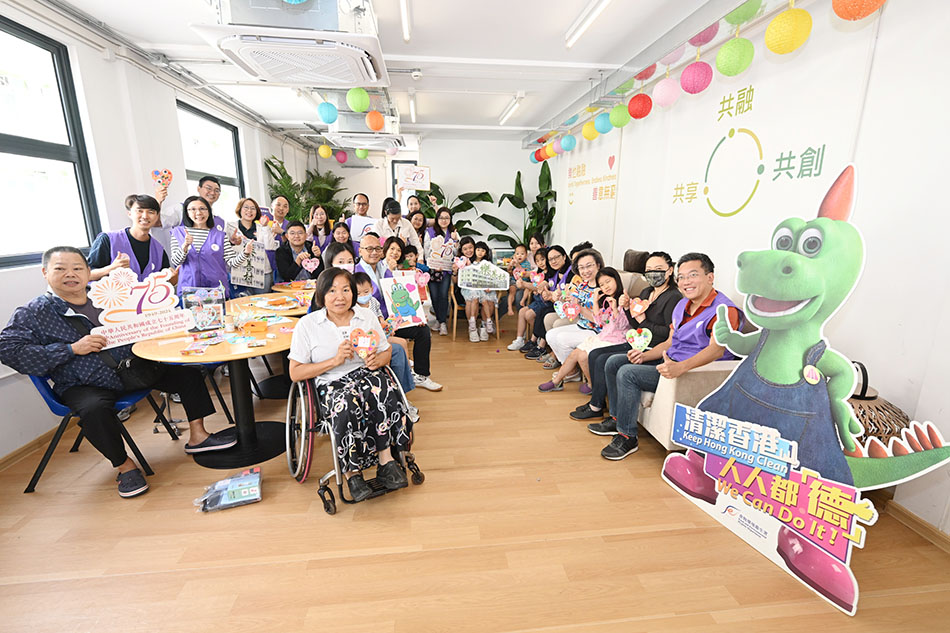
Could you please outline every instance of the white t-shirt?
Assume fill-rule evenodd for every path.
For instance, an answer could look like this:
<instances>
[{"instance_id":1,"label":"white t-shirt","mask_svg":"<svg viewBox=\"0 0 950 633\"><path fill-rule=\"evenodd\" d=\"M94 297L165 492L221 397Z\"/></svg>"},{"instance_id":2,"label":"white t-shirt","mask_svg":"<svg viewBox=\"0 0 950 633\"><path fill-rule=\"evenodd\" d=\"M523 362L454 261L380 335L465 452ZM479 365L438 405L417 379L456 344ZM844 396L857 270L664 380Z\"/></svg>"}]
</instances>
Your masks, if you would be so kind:
<instances>
[{"instance_id":1,"label":"white t-shirt","mask_svg":"<svg viewBox=\"0 0 950 633\"><path fill-rule=\"evenodd\" d=\"M289 353L289 358L301 363L319 363L334 357L344 337L348 338L351 331L359 328L368 334L372 331L376 331L379 341L376 352L386 351L390 346L377 318L370 310L356 305L353 309L354 314L348 327L340 328L328 319L326 309L320 309L301 318L294 330ZM364 360L354 353L352 357L339 366L331 369L316 377L317 383L326 384L332 382L365 365Z\"/></svg>"}]
</instances>

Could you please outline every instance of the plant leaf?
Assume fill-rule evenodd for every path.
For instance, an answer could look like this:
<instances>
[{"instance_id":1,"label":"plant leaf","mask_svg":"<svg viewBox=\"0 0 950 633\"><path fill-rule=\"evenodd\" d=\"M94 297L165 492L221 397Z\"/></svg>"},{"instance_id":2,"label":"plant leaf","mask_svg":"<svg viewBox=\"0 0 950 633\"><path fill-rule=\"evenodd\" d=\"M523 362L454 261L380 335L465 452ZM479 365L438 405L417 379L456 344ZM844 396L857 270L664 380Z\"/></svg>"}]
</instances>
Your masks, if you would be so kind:
<instances>
[{"instance_id":1,"label":"plant leaf","mask_svg":"<svg viewBox=\"0 0 950 633\"><path fill-rule=\"evenodd\" d=\"M552 189L550 167L547 161L543 161L542 164L539 177L539 191L547 191Z\"/></svg>"},{"instance_id":2,"label":"plant leaf","mask_svg":"<svg viewBox=\"0 0 950 633\"><path fill-rule=\"evenodd\" d=\"M458 195L458 199L464 202L488 202L490 203L494 201L490 193L485 191L480 192L469 192Z\"/></svg>"},{"instance_id":3,"label":"plant leaf","mask_svg":"<svg viewBox=\"0 0 950 633\"><path fill-rule=\"evenodd\" d=\"M453 223L456 229L462 228L467 226L471 224L471 220L467 219L461 219L459 220L454 220Z\"/></svg>"},{"instance_id":4,"label":"plant leaf","mask_svg":"<svg viewBox=\"0 0 950 633\"><path fill-rule=\"evenodd\" d=\"M498 202L498 206L501 207L503 203L507 200L515 207L519 209L523 209L527 207L527 204L522 198L510 193L505 193L500 196Z\"/></svg>"},{"instance_id":5,"label":"plant leaf","mask_svg":"<svg viewBox=\"0 0 950 633\"><path fill-rule=\"evenodd\" d=\"M494 227L502 231L507 231L511 229L508 224L499 218L496 217L489 214L481 214L479 217L490 224Z\"/></svg>"},{"instance_id":6,"label":"plant leaf","mask_svg":"<svg viewBox=\"0 0 950 633\"><path fill-rule=\"evenodd\" d=\"M501 234L490 234L487 238L488 241L504 242L511 246L511 247L515 247L519 242L513 237L509 235Z\"/></svg>"},{"instance_id":7,"label":"plant leaf","mask_svg":"<svg viewBox=\"0 0 950 633\"><path fill-rule=\"evenodd\" d=\"M457 228L457 233L458 231L459 236L482 236L482 233L476 230L471 228L466 227L464 228Z\"/></svg>"}]
</instances>

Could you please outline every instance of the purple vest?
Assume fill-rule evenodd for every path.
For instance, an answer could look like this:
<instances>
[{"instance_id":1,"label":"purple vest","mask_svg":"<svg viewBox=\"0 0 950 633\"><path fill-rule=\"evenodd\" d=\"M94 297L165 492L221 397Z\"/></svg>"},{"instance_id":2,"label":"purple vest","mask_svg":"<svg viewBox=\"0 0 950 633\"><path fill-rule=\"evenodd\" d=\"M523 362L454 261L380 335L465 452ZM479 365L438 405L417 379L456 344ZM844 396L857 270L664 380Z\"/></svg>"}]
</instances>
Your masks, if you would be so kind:
<instances>
[{"instance_id":1,"label":"purple vest","mask_svg":"<svg viewBox=\"0 0 950 633\"><path fill-rule=\"evenodd\" d=\"M142 281L150 274L160 270L164 253L163 247L158 240L149 238L149 259L144 272L140 267L138 260L132 249L128 234L123 230L107 233L110 240L110 248L112 261L120 253L128 254L130 261L130 269L136 273L138 280Z\"/></svg>"},{"instance_id":2,"label":"purple vest","mask_svg":"<svg viewBox=\"0 0 950 633\"><path fill-rule=\"evenodd\" d=\"M183 287L194 287L205 288L216 287L220 282L225 289L225 293L229 298L229 271L224 258L225 223L220 217L214 216L214 227L209 231L208 236L200 250L190 248L185 259L180 268L178 283L178 292L180 296ZM185 225L178 225L171 231L180 244L184 244L187 234Z\"/></svg>"},{"instance_id":3,"label":"purple vest","mask_svg":"<svg viewBox=\"0 0 950 633\"><path fill-rule=\"evenodd\" d=\"M320 249L322 254L326 250L333 240L332 229L325 237L321 239L316 233L310 236L312 240Z\"/></svg>"},{"instance_id":4,"label":"purple vest","mask_svg":"<svg viewBox=\"0 0 950 633\"><path fill-rule=\"evenodd\" d=\"M723 292L717 292L713 302L681 327L684 318L686 306L691 302L685 297L675 306L672 318L674 329L671 345L667 353L670 358L675 361L682 361L695 355L707 347L711 341L707 331L708 322L715 316L719 305L725 305L731 307L737 307ZM727 349L719 360L732 360L736 358ZM744 314L739 309L740 328L744 321Z\"/></svg>"}]
</instances>

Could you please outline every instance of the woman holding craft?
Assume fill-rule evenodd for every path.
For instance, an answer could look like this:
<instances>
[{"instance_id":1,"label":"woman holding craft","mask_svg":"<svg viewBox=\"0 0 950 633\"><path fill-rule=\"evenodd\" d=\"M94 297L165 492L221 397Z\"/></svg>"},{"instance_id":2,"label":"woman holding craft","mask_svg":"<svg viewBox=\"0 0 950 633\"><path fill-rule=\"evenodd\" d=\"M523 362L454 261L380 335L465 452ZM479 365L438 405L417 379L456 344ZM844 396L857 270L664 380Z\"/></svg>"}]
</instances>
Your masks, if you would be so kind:
<instances>
[{"instance_id":1,"label":"woman holding craft","mask_svg":"<svg viewBox=\"0 0 950 633\"><path fill-rule=\"evenodd\" d=\"M355 501L362 501L373 493L361 474L363 470L378 464L376 477L387 489L394 490L408 486L406 474L390 449L409 450L411 423L406 416L407 408L397 385L384 367L391 360L391 346L373 312L356 304L357 290L353 275L339 268L329 268L318 277L314 296L315 311L301 318L294 330L291 344L289 374L293 381L314 379L317 385L321 419L329 421L338 449L337 457L345 474L350 492ZM351 333L358 330L377 341L375 349L364 348L357 353L351 340Z\"/></svg>"},{"instance_id":2,"label":"woman holding craft","mask_svg":"<svg viewBox=\"0 0 950 633\"><path fill-rule=\"evenodd\" d=\"M224 221L219 217L210 215L211 206L203 197L191 196L183 202L184 215L183 224L174 228L171 233L172 265L179 267L178 291L180 296L183 287L197 287L206 288L215 287L220 283L224 288L226 296L230 297L229 268L243 265L254 243L249 241L240 251L227 239Z\"/></svg>"}]
</instances>

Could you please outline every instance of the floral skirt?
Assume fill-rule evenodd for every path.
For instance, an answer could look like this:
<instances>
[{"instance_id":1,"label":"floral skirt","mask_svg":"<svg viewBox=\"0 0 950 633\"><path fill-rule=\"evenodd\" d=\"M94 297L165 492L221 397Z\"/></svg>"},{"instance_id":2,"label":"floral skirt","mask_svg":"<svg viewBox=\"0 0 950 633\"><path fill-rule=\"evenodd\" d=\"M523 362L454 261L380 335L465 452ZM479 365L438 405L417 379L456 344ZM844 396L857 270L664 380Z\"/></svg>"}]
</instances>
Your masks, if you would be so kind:
<instances>
[{"instance_id":1,"label":"floral skirt","mask_svg":"<svg viewBox=\"0 0 950 633\"><path fill-rule=\"evenodd\" d=\"M479 302L486 301L497 303L497 292L492 290L470 289L460 288L463 298L467 301L478 300Z\"/></svg>"},{"instance_id":2,"label":"floral skirt","mask_svg":"<svg viewBox=\"0 0 950 633\"><path fill-rule=\"evenodd\" d=\"M344 472L360 471L378 464L377 452L393 446L402 451L408 451L410 443L411 424L406 417L406 408L398 387L388 372L383 369L371 370L361 367L330 383L319 387L319 401L321 420L328 421L336 440L339 461Z\"/></svg>"}]
</instances>

